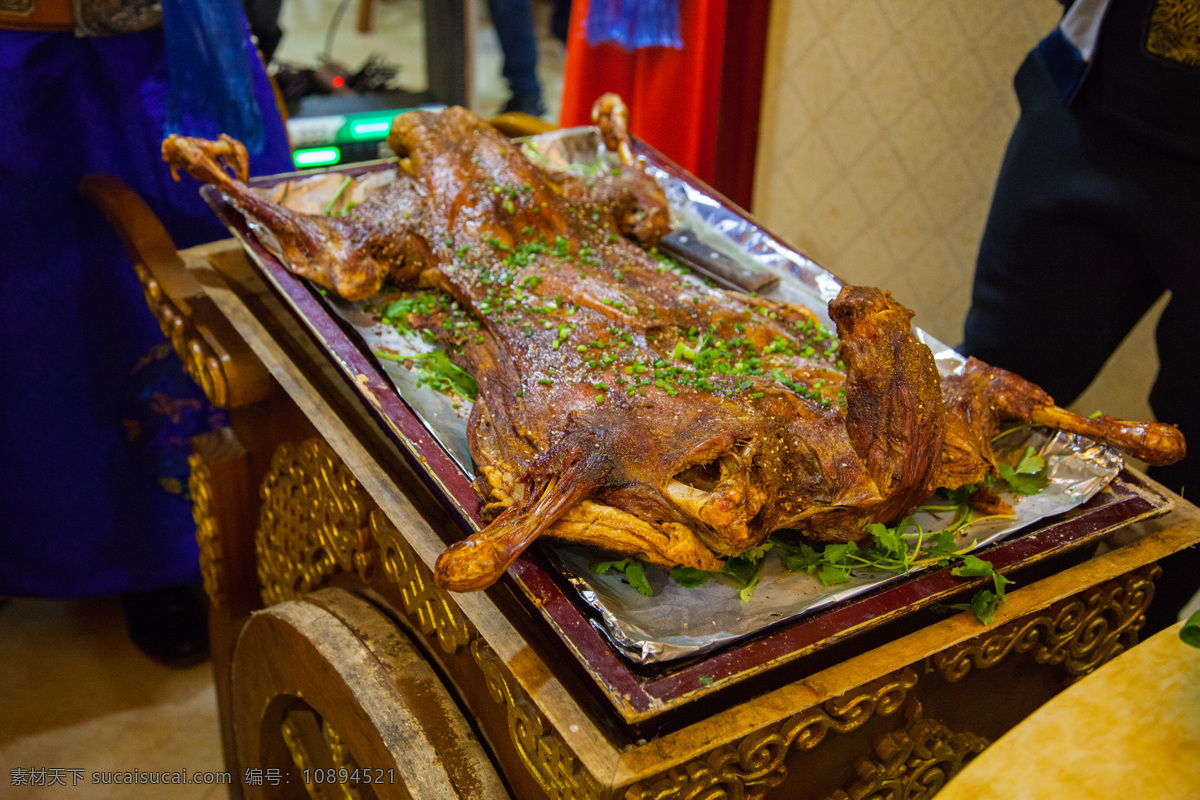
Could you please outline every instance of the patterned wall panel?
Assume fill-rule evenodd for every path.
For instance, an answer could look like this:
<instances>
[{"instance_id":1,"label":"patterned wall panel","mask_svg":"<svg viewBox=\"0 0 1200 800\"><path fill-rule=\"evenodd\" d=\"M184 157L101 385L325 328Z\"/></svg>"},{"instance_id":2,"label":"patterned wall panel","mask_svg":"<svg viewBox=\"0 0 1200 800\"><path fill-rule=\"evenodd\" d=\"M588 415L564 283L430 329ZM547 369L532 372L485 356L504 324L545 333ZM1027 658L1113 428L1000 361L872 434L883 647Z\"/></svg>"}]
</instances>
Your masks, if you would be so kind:
<instances>
[{"instance_id":1,"label":"patterned wall panel","mask_svg":"<svg viewBox=\"0 0 1200 800\"><path fill-rule=\"evenodd\" d=\"M775 0L767 57L754 212L767 226L848 281L884 286L917 312L916 322L950 345L959 341L968 304L973 264L1003 152L1019 111L1011 79L1028 50L1056 24L1062 8L1056 0ZM1148 324L1142 326L1094 388L1078 402L1085 410L1150 418L1144 397L1155 366Z\"/></svg>"}]
</instances>

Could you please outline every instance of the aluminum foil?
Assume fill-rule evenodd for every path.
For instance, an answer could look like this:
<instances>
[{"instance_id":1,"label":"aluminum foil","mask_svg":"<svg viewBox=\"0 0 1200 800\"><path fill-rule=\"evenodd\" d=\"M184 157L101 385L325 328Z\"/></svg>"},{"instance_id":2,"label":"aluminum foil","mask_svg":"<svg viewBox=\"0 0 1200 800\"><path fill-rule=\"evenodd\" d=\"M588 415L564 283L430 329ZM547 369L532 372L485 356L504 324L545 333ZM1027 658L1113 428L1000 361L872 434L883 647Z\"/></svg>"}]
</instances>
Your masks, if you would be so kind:
<instances>
[{"instance_id":1,"label":"aluminum foil","mask_svg":"<svg viewBox=\"0 0 1200 800\"><path fill-rule=\"evenodd\" d=\"M705 653L774 625L867 592L898 578L894 574L868 570L854 571L851 581L830 588L808 574L785 572L778 558L770 554L761 580L745 602L732 582L718 575L694 590L678 586L662 570L646 570L654 596L644 597L626 583L621 573L595 574L591 564L608 557L599 550L557 543L546 548L583 599L599 613L594 625L629 659L641 663L661 662ZM735 259L765 266L781 277L778 285L763 295L809 307L831 328L827 305L841 290L841 281L693 183L650 158L646 168L656 178L668 198L675 227L690 227L702 241ZM1015 510L1015 519L974 523L958 535L959 551L964 552L996 542L1047 517L1062 513L1087 501L1112 480L1124 465L1120 456L1108 448L1076 435L1025 430L1007 436L996 444L999 455L1014 457L1032 445L1046 460L1050 486L1036 496L1001 495ZM475 470L466 445L466 426L472 403L419 385L411 361L380 359L380 366L434 436L472 478ZM335 213L350 202L360 202L395 174L385 170L350 179L332 172L278 184L268 193L272 200L307 213ZM617 155L607 152L596 128L576 128L533 137L522 144L528 156L548 167L584 173L616 165ZM325 295L328 306L356 329L371 351L417 356L433 348L418 336L400 334L373 311L384 298L354 304ZM917 328L914 333L931 348L943 375L961 368L965 360L953 350ZM953 521L946 512L920 512L911 519L928 532L944 529ZM265 246L279 252L268 232L256 228Z\"/></svg>"},{"instance_id":2,"label":"aluminum foil","mask_svg":"<svg viewBox=\"0 0 1200 800\"><path fill-rule=\"evenodd\" d=\"M419 383L419 375L412 360L377 357L378 365L431 433L469 477L474 478L474 467L467 443L466 427L473 404L462 397L441 392ZM289 209L308 214L338 213L352 203L360 203L395 178L396 169L385 169L351 177L335 172L327 172L281 182L261 192L264 197ZM323 292L322 299L330 309L353 327L372 352L418 357L436 348L415 332L403 332L383 323L376 308L394 298L382 296L359 302L350 302ZM249 225L262 244L285 264L280 247L269 230L250 218Z\"/></svg>"},{"instance_id":3,"label":"aluminum foil","mask_svg":"<svg viewBox=\"0 0 1200 800\"><path fill-rule=\"evenodd\" d=\"M593 623L627 658L640 663L655 663L705 653L774 625L868 592L904 576L876 570L855 570L849 582L827 587L812 575L786 572L778 555L768 552L763 576L746 601L741 600L738 584L719 574L700 587L689 589L677 585L663 570L646 569L653 596L647 598L631 588L619 571L596 575L591 566L606 557L588 548L558 545L550 552L584 599L601 615ZM1110 449L1085 438L1060 432L1050 435L1038 429L1021 429L997 442L997 455L1014 459L1032 445L1046 461L1051 485L1038 495L1022 496L1005 493L1000 496L1013 507L1015 519L982 521L968 525L956 539L961 554L1001 540L1042 519L1073 509L1102 489L1122 467L1121 457ZM952 511L920 511L910 518L927 533L946 529L954 520Z\"/></svg>"}]
</instances>

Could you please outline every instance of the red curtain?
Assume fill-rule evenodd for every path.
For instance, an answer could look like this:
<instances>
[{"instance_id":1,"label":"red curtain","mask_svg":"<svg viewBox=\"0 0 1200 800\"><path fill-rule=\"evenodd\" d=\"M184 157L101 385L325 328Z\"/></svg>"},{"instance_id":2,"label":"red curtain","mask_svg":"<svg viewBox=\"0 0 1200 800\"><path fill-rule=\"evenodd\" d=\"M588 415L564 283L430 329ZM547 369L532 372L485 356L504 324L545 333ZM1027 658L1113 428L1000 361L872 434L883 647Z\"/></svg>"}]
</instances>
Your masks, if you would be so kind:
<instances>
[{"instance_id":1,"label":"red curtain","mask_svg":"<svg viewBox=\"0 0 1200 800\"><path fill-rule=\"evenodd\" d=\"M681 32L684 45L681 50L659 47L628 51L612 44L588 45L586 35L589 0L574 0L565 67L560 125L567 127L590 124L591 104L607 90L620 94L629 107L631 134L645 141L706 182L712 182L714 175L721 94L727 0L681 0Z\"/></svg>"}]
</instances>

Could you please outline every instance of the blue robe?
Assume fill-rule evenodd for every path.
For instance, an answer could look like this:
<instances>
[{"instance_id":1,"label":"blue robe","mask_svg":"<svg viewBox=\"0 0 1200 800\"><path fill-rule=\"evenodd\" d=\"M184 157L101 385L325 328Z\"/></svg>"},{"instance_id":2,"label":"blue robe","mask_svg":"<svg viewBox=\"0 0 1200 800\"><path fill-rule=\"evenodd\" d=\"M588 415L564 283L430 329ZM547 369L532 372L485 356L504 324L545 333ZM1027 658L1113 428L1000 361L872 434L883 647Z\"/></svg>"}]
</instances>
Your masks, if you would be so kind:
<instances>
[{"instance_id":1,"label":"blue robe","mask_svg":"<svg viewBox=\"0 0 1200 800\"><path fill-rule=\"evenodd\" d=\"M160 153L168 88L163 31L159 29L111 38L76 38L73 34L0 31L0 71L5 83L0 100L0 190L5 218L0 226L0 551L0 594L67 597L154 589L198 580L197 553L190 504L178 490L180 454L186 454L188 437L214 422L200 392L182 376L177 360L154 347L164 341L121 243L98 210L78 193L77 183L86 173L105 172L118 176L142 196L182 248L229 235L199 196L195 180L173 181ZM265 146L251 164L256 175L290 170L286 136L261 62L254 57L254 86L265 128Z\"/></svg>"}]
</instances>

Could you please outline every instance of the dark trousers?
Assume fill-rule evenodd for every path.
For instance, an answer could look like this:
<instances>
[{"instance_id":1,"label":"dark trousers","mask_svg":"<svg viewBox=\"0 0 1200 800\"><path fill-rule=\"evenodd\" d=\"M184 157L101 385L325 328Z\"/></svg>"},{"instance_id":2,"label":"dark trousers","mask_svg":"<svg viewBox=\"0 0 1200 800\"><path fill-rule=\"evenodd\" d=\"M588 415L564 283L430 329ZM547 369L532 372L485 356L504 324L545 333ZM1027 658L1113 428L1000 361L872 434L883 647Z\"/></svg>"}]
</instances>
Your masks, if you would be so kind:
<instances>
[{"instance_id":1,"label":"dark trousers","mask_svg":"<svg viewBox=\"0 0 1200 800\"><path fill-rule=\"evenodd\" d=\"M1044 387L1060 405L1068 405L1088 386L1110 355L1156 299L1169 290L1172 297L1155 332L1160 370L1149 399L1158 419L1177 424L1195 447L1200 448L1200 236L1200 163L1170 154L1107 127L1104 119L1063 105L1036 52L1019 69L1015 82L1022 112L1006 152L978 256L971 307L967 317L962 352L1018 373ZM1199 454L1154 475L1175 491L1189 484L1200 493Z\"/></svg>"},{"instance_id":2,"label":"dark trousers","mask_svg":"<svg viewBox=\"0 0 1200 800\"><path fill-rule=\"evenodd\" d=\"M980 248L962 352L1015 372L1043 386L1061 406L1069 404L1084 390L1129 331L1165 291L1172 294L1155 332L1160 367L1149 401L1158 419L1179 425L1194 453L1175 466L1150 470L1153 478L1195 500L1200 499L1200 194L1200 162L1175 155L1115 130L1104 117L1086 109L1065 106L1036 52L1028 57L1014 79L1022 111L1005 156ZM1167 560L1148 630L1162 627L1200 585L1200 547Z\"/></svg>"},{"instance_id":3,"label":"dark trousers","mask_svg":"<svg viewBox=\"0 0 1200 800\"><path fill-rule=\"evenodd\" d=\"M488 7L503 53L502 73L513 96L540 99L541 91L536 71L538 56L538 47L534 24L531 0L488 0Z\"/></svg>"},{"instance_id":4,"label":"dark trousers","mask_svg":"<svg viewBox=\"0 0 1200 800\"><path fill-rule=\"evenodd\" d=\"M264 62L269 64L282 38L283 33L278 24L282 4L282 0L243 0L243 5L249 26L256 40Z\"/></svg>"}]
</instances>

